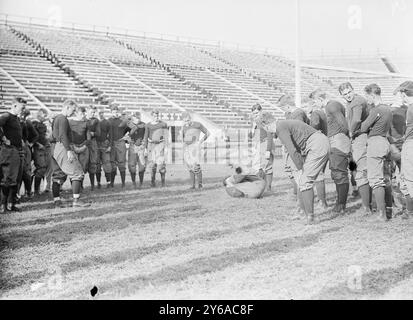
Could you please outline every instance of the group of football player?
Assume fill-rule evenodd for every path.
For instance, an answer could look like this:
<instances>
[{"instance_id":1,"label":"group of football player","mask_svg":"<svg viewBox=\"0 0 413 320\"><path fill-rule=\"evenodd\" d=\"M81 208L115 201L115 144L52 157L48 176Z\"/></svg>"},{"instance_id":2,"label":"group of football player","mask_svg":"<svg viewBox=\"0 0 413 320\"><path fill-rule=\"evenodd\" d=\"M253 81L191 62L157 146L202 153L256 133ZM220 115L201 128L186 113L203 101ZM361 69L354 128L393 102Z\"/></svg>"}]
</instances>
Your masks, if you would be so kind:
<instances>
[{"instance_id":1,"label":"group of football player","mask_svg":"<svg viewBox=\"0 0 413 320\"><path fill-rule=\"evenodd\" d=\"M406 81L394 90L394 102L391 106L383 103L379 86L375 83L365 86L363 94L356 94L351 83L342 83L338 89L342 102L320 89L313 91L304 101L302 108L296 108L292 96L280 97L279 105L287 110L285 120L276 120L270 112L263 111L260 104L255 104L252 108L252 117L254 121L257 164L251 172L243 172L242 167L237 167L237 173L223 180L227 193L234 197L242 197L257 198L262 197L266 190L270 190L273 176L273 163L275 152L275 137L283 144L283 157L285 170L292 184L298 207L292 217L296 219L306 218L306 224L314 224L316 217L314 211L315 187L318 200L318 207L322 210L329 210L329 205L326 198L325 171L328 163L336 191L336 200L332 211L342 215L348 212L347 203L350 188L354 197L362 197L362 210L366 215L375 216L381 221L386 221L399 214L405 220L413 215L413 81Z\"/></svg>"},{"instance_id":2,"label":"group of football player","mask_svg":"<svg viewBox=\"0 0 413 320\"><path fill-rule=\"evenodd\" d=\"M290 179L297 205L293 219L305 218L308 225L315 222L314 203L314 186L317 193L318 207L323 210L330 208L326 196L325 173L328 164L336 191L336 202L331 211L341 214L346 214L350 188L354 197L361 197L363 211L368 215L376 215L380 221L386 221L399 214L406 220L413 214L413 81L404 81L394 92L394 104L388 105L384 104L381 97L381 88L376 84L366 85L363 95L357 94L349 81L338 87L343 103L321 89L314 90L304 102L302 108L296 108L292 96L280 97L278 105L287 110L284 120L277 120L258 103L252 107L254 154L251 172L246 172L240 167L236 167L236 173L224 179L227 193L234 197L260 198L271 189L277 137L283 146L284 169ZM14 98L9 111L0 115L0 156L1 214L20 210L16 205L20 201L52 192L54 206L58 208L68 206L60 197L63 184L69 177L73 195L72 207L85 207L91 204L80 199L85 175L89 175L91 191L101 188L101 174L102 168L106 179L106 188L113 188L118 170L120 174L121 187L125 189L127 164L133 188L142 188L145 171L149 168L151 178L150 187L156 187L156 173L160 172L161 186L165 187L167 146L170 134L167 124L161 120L158 109L151 112L151 120L147 123L142 122L140 112L125 113L116 105L110 106L110 117L105 119L105 110L91 105L86 108L69 99L64 102L60 113L56 114L42 108L32 117L23 98ZM199 122L193 121L191 113L182 114L183 161L190 175L191 189L202 188L201 146L211 133ZM19 195L22 185L25 191L24 195ZM42 180L45 184L45 190L41 192ZM137 184L136 173L140 179Z\"/></svg>"},{"instance_id":3,"label":"group of football player","mask_svg":"<svg viewBox=\"0 0 413 320\"><path fill-rule=\"evenodd\" d=\"M67 202L62 201L61 194L63 184L69 178L74 200L69 204L74 207L88 207L90 203L80 198L83 188L84 175L89 174L91 191L101 188L102 168L106 179L106 188L114 188L115 179L119 170L122 189L125 188L126 172L126 162L133 187L137 189L142 187L146 168L150 170L151 178L150 187L156 187L156 173L160 174L161 186L165 187L166 167L166 153L169 136L169 130L166 123L160 119L159 110L151 111L151 121L147 123L141 122L141 112L125 113L116 105L110 106L110 117L106 119L104 109L92 105L85 108L72 100L67 100L63 103L61 112L56 114L47 109L41 108L31 115L25 99L18 97L13 99L9 110L0 115L0 133L1 137L0 156L1 213L8 213L22 210L15 204L52 191L54 207L59 208L68 206ZM192 115L186 112L183 116L184 160L188 168L193 183L192 188L196 188L195 181L197 177L198 187L202 189L202 173L199 162L199 145L209 136L209 132L198 122L192 121ZM24 194L19 196L23 184ZM200 141L200 132L205 133ZM45 188L40 188L43 180ZM136 177L137 172L139 180L137 184Z\"/></svg>"}]
</instances>

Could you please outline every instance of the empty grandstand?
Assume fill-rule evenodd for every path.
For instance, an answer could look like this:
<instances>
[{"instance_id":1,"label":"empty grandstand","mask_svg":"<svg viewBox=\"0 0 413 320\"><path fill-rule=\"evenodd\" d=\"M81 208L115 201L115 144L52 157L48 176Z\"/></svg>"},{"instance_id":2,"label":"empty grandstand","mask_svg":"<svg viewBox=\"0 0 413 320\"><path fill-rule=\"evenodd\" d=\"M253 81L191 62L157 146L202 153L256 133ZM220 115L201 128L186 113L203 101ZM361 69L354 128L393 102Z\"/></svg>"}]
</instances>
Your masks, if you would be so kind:
<instances>
[{"instance_id":1,"label":"empty grandstand","mask_svg":"<svg viewBox=\"0 0 413 320\"><path fill-rule=\"evenodd\" d=\"M218 128L246 128L250 126L249 111L252 104L259 103L278 118L283 118L284 110L277 105L278 99L285 94L295 95L294 61L286 57L264 53L241 51L216 46L117 34L74 29L57 28L4 21L0 28L0 67L2 108L6 107L11 97L18 95L28 98L30 108L46 107L52 110L58 110L65 99L72 98L82 105L94 104L104 106L116 104L128 111L137 110L145 113L154 108L161 110L162 118L172 125L180 125L182 111L194 112ZM393 71L409 72L409 61L398 56L393 61L387 56L387 66L379 56L336 56L305 58L301 73L302 96L307 96L315 87L322 87L337 96L337 86L344 81L351 81L358 92L368 83L376 82L383 88L385 102L391 103L393 89L407 77ZM387 69L389 62L394 66L394 70Z\"/></svg>"}]
</instances>

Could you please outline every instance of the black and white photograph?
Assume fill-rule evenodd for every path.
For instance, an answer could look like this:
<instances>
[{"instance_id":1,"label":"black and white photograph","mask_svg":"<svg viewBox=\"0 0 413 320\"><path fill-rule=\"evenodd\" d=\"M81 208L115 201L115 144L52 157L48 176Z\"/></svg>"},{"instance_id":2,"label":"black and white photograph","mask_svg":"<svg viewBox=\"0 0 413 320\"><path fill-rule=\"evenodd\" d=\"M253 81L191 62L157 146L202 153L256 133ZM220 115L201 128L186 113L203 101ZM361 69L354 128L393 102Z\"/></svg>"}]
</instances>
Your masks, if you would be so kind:
<instances>
[{"instance_id":1,"label":"black and white photograph","mask_svg":"<svg viewBox=\"0 0 413 320\"><path fill-rule=\"evenodd\" d=\"M413 300L413 0L39 0L0 0L0 300L140 300L158 302L150 318L167 319L233 315L242 318L257 315L260 300Z\"/></svg>"}]
</instances>

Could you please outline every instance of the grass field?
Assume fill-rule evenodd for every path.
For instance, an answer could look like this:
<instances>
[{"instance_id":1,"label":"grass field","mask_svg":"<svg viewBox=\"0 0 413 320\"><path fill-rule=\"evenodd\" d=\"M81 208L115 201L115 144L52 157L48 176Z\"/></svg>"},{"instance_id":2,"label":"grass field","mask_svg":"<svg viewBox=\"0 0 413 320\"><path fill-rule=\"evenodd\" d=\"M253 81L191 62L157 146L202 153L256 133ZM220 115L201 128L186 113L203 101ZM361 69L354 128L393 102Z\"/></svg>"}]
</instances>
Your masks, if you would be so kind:
<instances>
[{"instance_id":1,"label":"grass field","mask_svg":"<svg viewBox=\"0 0 413 320\"><path fill-rule=\"evenodd\" d=\"M66 209L51 209L51 199L38 202L32 201L22 205L23 212L0 217L1 229L0 253L1 257L0 298L8 299L91 299L90 291L94 285L99 291L95 299L367 299L413 299L413 219L406 221L396 218L386 223L361 215L359 199L349 199L350 212L344 216L335 216L330 210L316 211L319 224L305 227L304 221L294 221L290 218L294 205L289 182L280 170L276 171L272 193L259 200L229 198L222 187L221 178L232 171L223 165L209 165L204 167L204 190L188 190L187 175L181 166L169 166L166 188L134 190L128 184L126 190L119 188L98 190L92 193L86 188L85 195L94 203L91 208L79 210ZM327 187L329 203L333 204L333 187L330 181Z\"/></svg>"}]
</instances>

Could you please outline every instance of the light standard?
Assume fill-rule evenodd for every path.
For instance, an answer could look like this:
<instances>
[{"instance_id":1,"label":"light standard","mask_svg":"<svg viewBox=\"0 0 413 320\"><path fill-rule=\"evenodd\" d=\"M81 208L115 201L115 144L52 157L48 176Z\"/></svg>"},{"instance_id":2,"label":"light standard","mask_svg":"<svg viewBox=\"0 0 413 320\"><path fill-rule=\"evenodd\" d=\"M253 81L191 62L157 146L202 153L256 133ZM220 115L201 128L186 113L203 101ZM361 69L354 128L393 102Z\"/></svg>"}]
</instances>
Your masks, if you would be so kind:
<instances>
[{"instance_id":1,"label":"light standard","mask_svg":"<svg viewBox=\"0 0 413 320\"><path fill-rule=\"evenodd\" d=\"M300 0L295 0L296 20L296 36L295 69L295 104L298 109L301 105L301 65L300 56L301 52L300 33Z\"/></svg>"}]
</instances>

